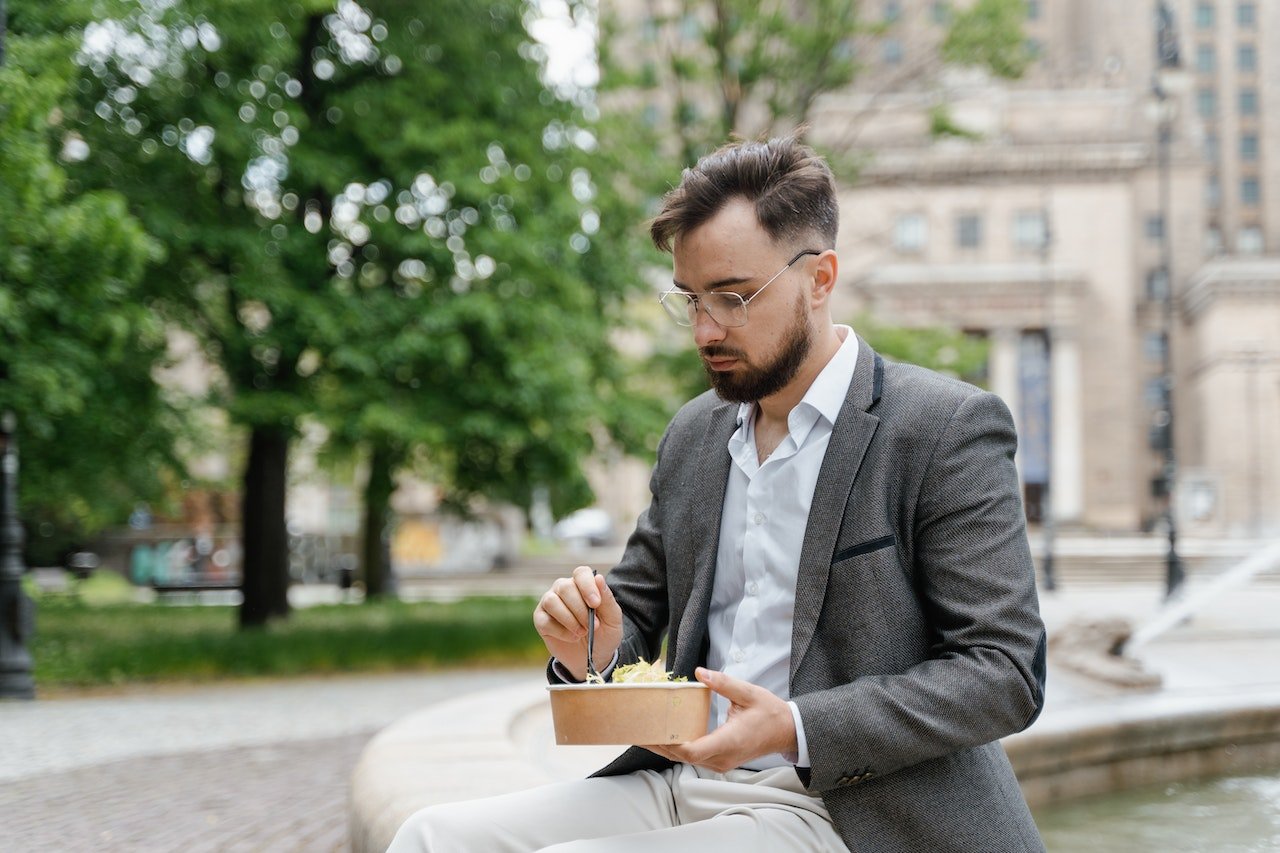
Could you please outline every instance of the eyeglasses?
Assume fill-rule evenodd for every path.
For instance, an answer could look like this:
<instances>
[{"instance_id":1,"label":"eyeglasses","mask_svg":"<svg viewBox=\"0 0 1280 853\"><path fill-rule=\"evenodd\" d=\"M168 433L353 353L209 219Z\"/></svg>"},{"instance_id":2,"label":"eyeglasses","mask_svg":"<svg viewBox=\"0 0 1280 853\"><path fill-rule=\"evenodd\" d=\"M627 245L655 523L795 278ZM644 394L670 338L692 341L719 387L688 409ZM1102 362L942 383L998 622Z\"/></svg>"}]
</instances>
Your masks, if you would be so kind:
<instances>
[{"instance_id":1,"label":"eyeglasses","mask_svg":"<svg viewBox=\"0 0 1280 853\"><path fill-rule=\"evenodd\" d=\"M807 255L821 255L821 250L802 250L797 254L750 297L745 299L737 293L729 291L711 291L698 295L679 289L670 289L661 294L660 303L669 315L678 325L689 327L695 324L699 303L713 321L724 327L742 327L748 322L747 305L801 258Z\"/></svg>"}]
</instances>

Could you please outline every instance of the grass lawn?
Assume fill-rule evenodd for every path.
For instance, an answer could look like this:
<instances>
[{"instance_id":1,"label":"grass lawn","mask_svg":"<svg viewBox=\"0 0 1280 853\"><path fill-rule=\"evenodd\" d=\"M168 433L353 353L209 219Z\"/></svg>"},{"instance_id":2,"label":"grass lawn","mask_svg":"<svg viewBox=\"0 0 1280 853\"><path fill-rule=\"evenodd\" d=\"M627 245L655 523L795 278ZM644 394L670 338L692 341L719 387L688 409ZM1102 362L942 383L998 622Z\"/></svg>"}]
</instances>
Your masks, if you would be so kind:
<instances>
[{"instance_id":1,"label":"grass lawn","mask_svg":"<svg viewBox=\"0 0 1280 853\"><path fill-rule=\"evenodd\" d=\"M471 599L451 604L386 602L319 606L294 611L288 619L259 630L239 631L236 607L125 603L87 590L83 596L38 595L36 633L29 646L35 663L35 681L40 690L162 681L204 681L229 678L382 671L481 664L515 665L545 661L545 650L531 623L535 598Z\"/></svg>"}]
</instances>

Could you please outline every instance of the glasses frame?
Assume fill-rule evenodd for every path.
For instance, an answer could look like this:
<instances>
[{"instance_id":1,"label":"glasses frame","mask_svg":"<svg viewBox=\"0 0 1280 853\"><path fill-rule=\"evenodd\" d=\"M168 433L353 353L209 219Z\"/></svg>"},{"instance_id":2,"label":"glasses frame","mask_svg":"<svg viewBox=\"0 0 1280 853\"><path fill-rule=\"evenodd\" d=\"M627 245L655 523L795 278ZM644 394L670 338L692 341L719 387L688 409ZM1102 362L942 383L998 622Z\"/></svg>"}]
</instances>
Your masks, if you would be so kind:
<instances>
[{"instance_id":1,"label":"glasses frame","mask_svg":"<svg viewBox=\"0 0 1280 853\"><path fill-rule=\"evenodd\" d=\"M742 323L727 323L718 318L703 302L704 296L677 288L668 289L660 295L659 301L668 315L681 327L691 327L695 325L698 307L705 311L708 317L719 326L729 328L738 328L746 325L749 320L747 306L771 284L803 257L810 255L817 256L823 254L823 250L806 249L799 252L749 297L745 298L732 291L711 291L722 296L734 296L740 301L743 318ZM667 299L677 295L687 300L687 305L683 310L673 308L673 304L668 304ZM688 306L693 306L691 313Z\"/></svg>"}]
</instances>

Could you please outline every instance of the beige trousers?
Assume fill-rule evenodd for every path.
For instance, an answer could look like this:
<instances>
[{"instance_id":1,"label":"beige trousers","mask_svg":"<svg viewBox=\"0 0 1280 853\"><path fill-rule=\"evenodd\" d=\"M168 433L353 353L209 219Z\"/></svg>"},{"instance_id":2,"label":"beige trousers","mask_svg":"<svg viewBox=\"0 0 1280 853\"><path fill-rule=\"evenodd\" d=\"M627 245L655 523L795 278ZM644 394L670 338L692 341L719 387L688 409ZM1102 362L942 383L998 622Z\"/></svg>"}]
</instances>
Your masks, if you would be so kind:
<instances>
[{"instance_id":1,"label":"beige trousers","mask_svg":"<svg viewBox=\"0 0 1280 853\"><path fill-rule=\"evenodd\" d=\"M700 853L775 853L829 851L848 853L820 798L807 794L790 766L760 771L734 770L721 774L689 765L678 765L662 772L643 771L627 775L562 782L491 798L432 806L411 816L399 830L387 853L526 853L533 851L564 853L635 853L693 851Z\"/></svg>"}]
</instances>

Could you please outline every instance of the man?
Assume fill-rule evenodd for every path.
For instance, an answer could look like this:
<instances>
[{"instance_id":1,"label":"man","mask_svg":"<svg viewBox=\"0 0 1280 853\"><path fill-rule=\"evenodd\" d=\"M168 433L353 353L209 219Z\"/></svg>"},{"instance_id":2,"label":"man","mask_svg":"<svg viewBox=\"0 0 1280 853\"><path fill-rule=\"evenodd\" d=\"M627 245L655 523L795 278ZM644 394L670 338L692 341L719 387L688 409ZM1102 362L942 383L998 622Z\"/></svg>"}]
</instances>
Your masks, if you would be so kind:
<instances>
[{"instance_id":1,"label":"man","mask_svg":"<svg viewBox=\"0 0 1280 853\"><path fill-rule=\"evenodd\" d=\"M837 207L832 175L824 162L794 138L728 145L687 170L650 228L656 244L674 255L675 286L661 300L676 322L691 327L713 389L685 405L668 426L651 480L652 501L607 580L580 566L539 600L533 621L552 656L551 680L584 680L588 608L595 608L595 666L607 676L617 664L658 657L665 636L669 668L713 689L712 731L684 745L633 747L590 779L420 812L403 827L391 849L610 851L686 850L837 851L1024 851L1044 848L998 738L1030 725L1043 705L1045 646L1013 459L1016 441L1008 410L994 395L915 367L887 363L829 313L837 275Z\"/></svg>"}]
</instances>

